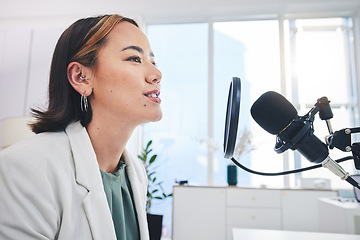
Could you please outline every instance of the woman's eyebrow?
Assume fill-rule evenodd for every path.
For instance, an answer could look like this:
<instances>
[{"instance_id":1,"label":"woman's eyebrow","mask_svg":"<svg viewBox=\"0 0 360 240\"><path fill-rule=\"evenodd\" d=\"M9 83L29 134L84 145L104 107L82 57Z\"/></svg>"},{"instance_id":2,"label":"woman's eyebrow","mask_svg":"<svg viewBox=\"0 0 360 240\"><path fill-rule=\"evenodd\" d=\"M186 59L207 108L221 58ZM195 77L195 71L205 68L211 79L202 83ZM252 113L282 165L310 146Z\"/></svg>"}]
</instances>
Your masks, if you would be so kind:
<instances>
[{"instance_id":1,"label":"woman's eyebrow","mask_svg":"<svg viewBox=\"0 0 360 240\"><path fill-rule=\"evenodd\" d=\"M144 53L144 50L140 47L131 45L131 46L126 47L123 49L121 50L124 51L131 49L137 51L142 54Z\"/></svg>"},{"instance_id":2,"label":"woman's eyebrow","mask_svg":"<svg viewBox=\"0 0 360 240\"><path fill-rule=\"evenodd\" d=\"M124 51L131 49L137 51L142 54L144 53L144 51L141 47L132 45L127 47L126 47L123 49L121 50ZM152 51L150 54L151 57L154 57L154 53Z\"/></svg>"}]
</instances>

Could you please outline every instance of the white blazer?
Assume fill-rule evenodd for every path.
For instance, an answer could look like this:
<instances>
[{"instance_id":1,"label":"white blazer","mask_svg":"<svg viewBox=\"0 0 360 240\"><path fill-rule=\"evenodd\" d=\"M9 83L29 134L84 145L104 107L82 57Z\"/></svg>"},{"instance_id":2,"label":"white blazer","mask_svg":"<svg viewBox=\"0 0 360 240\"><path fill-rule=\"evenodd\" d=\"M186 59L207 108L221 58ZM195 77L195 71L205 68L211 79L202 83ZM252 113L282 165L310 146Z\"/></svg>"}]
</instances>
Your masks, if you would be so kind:
<instances>
[{"instance_id":1,"label":"white blazer","mask_svg":"<svg viewBox=\"0 0 360 240\"><path fill-rule=\"evenodd\" d=\"M6 240L11 239L15 240L48 239L71 240L116 240L112 217L108 205L96 156L86 129L78 122L69 125L64 132L42 133L12 146L0 152L0 240ZM124 156L131 185L140 231L141 240L149 240L145 206L146 202L147 176L141 160L131 158L125 150Z\"/></svg>"}]
</instances>

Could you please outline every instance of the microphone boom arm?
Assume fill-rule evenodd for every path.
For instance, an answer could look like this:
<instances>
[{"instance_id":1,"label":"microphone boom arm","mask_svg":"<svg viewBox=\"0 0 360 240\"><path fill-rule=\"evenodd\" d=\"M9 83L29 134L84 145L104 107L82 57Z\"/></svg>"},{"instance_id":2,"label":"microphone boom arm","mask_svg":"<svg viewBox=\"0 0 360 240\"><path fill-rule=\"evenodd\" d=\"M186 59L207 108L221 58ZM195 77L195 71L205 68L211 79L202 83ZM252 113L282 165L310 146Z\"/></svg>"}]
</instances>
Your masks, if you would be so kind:
<instances>
[{"instance_id":1,"label":"microphone boom arm","mask_svg":"<svg viewBox=\"0 0 360 240\"><path fill-rule=\"evenodd\" d=\"M358 127L356 128L347 128L336 131L332 134L326 138L326 142L329 146L330 149L336 148L344 152L352 152L354 161L355 168L360 171L360 143L351 143L351 134L360 132L360 128Z\"/></svg>"}]
</instances>

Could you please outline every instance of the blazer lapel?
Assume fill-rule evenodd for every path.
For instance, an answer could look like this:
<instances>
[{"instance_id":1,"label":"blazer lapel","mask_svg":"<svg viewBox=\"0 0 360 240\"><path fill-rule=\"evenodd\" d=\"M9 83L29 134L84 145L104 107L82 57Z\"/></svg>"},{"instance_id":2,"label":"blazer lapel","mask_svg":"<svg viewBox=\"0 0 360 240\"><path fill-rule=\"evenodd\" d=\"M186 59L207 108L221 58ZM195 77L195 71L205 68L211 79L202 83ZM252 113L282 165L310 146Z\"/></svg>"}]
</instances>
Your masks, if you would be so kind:
<instances>
[{"instance_id":1,"label":"blazer lapel","mask_svg":"<svg viewBox=\"0 0 360 240\"><path fill-rule=\"evenodd\" d=\"M116 240L116 236L111 215L103 187L101 176L95 153L92 146L91 142L86 130L78 121L68 126L65 131L68 136L73 155L75 170L75 176L77 183L88 190L88 195L84 198L83 203L84 210L88 220L92 235L94 240Z\"/></svg>"},{"instance_id":2,"label":"blazer lapel","mask_svg":"<svg viewBox=\"0 0 360 240\"><path fill-rule=\"evenodd\" d=\"M88 220L92 235L94 240L102 240L107 239L116 240L116 238L114 226L107 202L106 197L104 198L105 194L103 193L103 189L102 185L98 185L93 188L83 200L83 206Z\"/></svg>"},{"instance_id":3,"label":"blazer lapel","mask_svg":"<svg viewBox=\"0 0 360 240\"><path fill-rule=\"evenodd\" d=\"M127 151L125 150L123 155L125 159L127 166L127 171L129 179L131 184L131 188L133 193L134 202L138 218L140 233L140 239L147 240L149 239L148 227L145 208L146 208L146 201L147 181L147 177L145 169L140 160L136 161L128 155Z\"/></svg>"}]
</instances>

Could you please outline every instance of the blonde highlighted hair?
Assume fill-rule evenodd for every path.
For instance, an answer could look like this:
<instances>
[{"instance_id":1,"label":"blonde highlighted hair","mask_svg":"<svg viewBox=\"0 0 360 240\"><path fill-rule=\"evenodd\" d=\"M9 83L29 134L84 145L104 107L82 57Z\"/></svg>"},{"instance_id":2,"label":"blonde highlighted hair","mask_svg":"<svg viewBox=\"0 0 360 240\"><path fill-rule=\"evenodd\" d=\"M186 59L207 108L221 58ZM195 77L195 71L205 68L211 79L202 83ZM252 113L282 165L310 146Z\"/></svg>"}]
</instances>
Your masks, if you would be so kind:
<instances>
[{"instance_id":1,"label":"blonde highlighted hair","mask_svg":"<svg viewBox=\"0 0 360 240\"><path fill-rule=\"evenodd\" d=\"M90 30L84 38L84 43L80 50L72 57L71 62L76 61L86 66L95 66L96 56L92 59L93 53L97 53L101 46L105 44L106 37L111 31L115 26L118 23L122 21L131 21L134 25L139 26L132 20L128 19L116 14L112 15L107 15L101 18L99 22L94 26Z\"/></svg>"}]
</instances>

